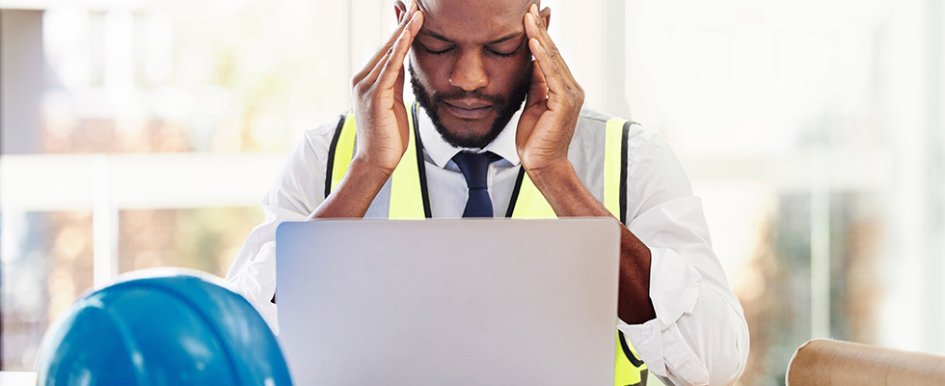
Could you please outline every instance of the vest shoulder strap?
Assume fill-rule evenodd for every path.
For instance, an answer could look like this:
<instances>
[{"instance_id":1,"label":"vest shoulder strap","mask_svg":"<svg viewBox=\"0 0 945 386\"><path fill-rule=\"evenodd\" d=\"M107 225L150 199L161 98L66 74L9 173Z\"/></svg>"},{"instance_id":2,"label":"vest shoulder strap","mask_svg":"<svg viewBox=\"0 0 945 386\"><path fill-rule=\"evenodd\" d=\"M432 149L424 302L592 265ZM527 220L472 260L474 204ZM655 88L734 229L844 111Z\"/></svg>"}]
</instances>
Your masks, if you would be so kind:
<instances>
[{"instance_id":1,"label":"vest shoulder strap","mask_svg":"<svg viewBox=\"0 0 945 386\"><path fill-rule=\"evenodd\" d=\"M326 172L325 191L325 197L327 198L331 192L336 189L346 174L354 155L355 144L356 124L353 113L349 112L340 116L339 121L336 127L329 149Z\"/></svg>"}]
</instances>

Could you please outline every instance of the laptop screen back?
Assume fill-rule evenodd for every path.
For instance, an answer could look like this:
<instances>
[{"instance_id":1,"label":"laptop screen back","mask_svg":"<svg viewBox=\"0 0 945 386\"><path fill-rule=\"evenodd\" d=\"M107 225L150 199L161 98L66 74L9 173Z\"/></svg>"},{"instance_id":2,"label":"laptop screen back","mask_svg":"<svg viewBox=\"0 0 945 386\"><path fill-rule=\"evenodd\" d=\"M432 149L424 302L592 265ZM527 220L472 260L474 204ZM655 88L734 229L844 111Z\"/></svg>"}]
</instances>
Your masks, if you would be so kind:
<instances>
[{"instance_id":1,"label":"laptop screen back","mask_svg":"<svg viewBox=\"0 0 945 386\"><path fill-rule=\"evenodd\" d=\"M335 220L282 224L277 231L277 268L280 341L296 385L487 385L512 384L571 385L612 385L615 348L619 223L610 219L501 220L425 220L421 221Z\"/></svg>"}]
</instances>

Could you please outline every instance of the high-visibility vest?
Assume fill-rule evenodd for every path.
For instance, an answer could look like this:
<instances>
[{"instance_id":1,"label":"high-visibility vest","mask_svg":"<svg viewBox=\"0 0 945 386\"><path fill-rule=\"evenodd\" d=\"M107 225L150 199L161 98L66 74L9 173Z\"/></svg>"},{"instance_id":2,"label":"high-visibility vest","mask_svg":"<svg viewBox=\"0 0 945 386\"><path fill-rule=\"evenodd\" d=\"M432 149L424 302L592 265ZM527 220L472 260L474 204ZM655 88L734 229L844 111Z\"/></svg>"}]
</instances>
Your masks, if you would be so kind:
<instances>
[{"instance_id":1,"label":"high-visibility vest","mask_svg":"<svg viewBox=\"0 0 945 386\"><path fill-rule=\"evenodd\" d=\"M432 218L426 181L422 143L416 125L418 107L415 102L408 113L409 137L408 146L401 160L391 176L390 198L388 215L390 219L417 219ZM628 121L620 118L611 118L606 123L604 170L604 205L622 223L626 224L626 178ZM330 146L326 171L325 198L342 181L354 156L355 146L356 122L352 112L340 117ZM534 219L543 218L556 218L556 214L524 170L520 168L507 212L505 217ZM623 333L616 330L615 386L633 386L646 384L647 368Z\"/></svg>"}]
</instances>

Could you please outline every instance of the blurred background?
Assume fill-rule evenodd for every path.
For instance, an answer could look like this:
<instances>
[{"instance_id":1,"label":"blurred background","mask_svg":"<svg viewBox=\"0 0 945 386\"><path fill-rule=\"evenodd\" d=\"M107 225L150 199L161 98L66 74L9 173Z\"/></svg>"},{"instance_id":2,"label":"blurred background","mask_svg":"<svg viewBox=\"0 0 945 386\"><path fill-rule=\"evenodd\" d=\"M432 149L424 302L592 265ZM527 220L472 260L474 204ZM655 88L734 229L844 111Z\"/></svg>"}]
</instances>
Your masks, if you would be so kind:
<instances>
[{"instance_id":1,"label":"blurred background","mask_svg":"<svg viewBox=\"0 0 945 386\"><path fill-rule=\"evenodd\" d=\"M746 312L751 332L751 357L741 385L780 385L794 348L812 337L831 337L903 349L945 353L945 116L945 4L936 0L544 0L552 9L551 33L587 94L586 107L626 116L659 131L679 155L704 203L715 249ZM263 219L258 203L303 131L334 119L349 106L348 80L394 28L393 0L314 1L310 0L0 0L0 266L2 370L31 370L40 339L51 322L80 295L126 271L168 265L195 268L222 276L251 227Z\"/></svg>"}]
</instances>

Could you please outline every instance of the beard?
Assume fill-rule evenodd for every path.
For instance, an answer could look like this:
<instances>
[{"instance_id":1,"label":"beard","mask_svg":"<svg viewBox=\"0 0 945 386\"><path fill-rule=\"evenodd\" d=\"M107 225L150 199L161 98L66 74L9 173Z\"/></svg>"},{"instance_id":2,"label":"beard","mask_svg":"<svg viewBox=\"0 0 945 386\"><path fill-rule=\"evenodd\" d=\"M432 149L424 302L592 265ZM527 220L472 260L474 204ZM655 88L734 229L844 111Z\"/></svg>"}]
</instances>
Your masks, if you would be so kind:
<instances>
[{"instance_id":1,"label":"beard","mask_svg":"<svg viewBox=\"0 0 945 386\"><path fill-rule=\"evenodd\" d=\"M411 75L411 85L417 101L431 119L436 130L446 142L455 147L464 148L484 148L498 136L521 106L527 95L533 67L529 66L522 80L516 86L509 98L499 95L485 94L479 91L466 91L459 89L447 92L431 91L421 84L411 62L408 68ZM479 136L466 133L446 127L439 118L438 107L448 99L474 98L488 101L497 112L497 117L486 134Z\"/></svg>"}]
</instances>

